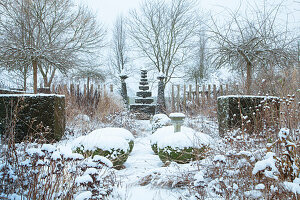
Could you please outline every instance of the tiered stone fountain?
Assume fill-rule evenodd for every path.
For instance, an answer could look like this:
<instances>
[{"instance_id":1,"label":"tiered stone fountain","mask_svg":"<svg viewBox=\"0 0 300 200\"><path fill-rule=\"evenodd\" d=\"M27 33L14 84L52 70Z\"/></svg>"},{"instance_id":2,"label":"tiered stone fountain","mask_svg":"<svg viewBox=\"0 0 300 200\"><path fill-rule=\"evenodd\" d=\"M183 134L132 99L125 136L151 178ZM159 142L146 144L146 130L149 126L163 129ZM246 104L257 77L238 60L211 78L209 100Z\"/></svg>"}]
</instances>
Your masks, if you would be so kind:
<instances>
[{"instance_id":1,"label":"tiered stone fountain","mask_svg":"<svg viewBox=\"0 0 300 200\"><path fill-rule=\"evenodd\" d=\"M156 105L151 103L155 102L152 96L152 92L150 91L149 90L149 86L147 76L147 70L141 70L141 77L139 87L139 91L136 93L135 104L131 104L130 107L130 111L136 114L137 118L140 119L150 119L151 116L155 114L155 111Z\"/></svg>"}]
</instances>

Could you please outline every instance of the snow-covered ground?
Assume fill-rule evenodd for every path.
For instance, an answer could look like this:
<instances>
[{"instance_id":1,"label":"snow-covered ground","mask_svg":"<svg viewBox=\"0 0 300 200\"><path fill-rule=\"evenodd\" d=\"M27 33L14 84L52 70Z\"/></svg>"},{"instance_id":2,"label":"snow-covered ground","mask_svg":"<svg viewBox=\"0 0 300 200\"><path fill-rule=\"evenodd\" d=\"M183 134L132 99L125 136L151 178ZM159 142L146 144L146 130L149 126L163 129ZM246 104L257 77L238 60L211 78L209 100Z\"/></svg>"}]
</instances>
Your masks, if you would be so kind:
<instances>
[{"instance_id":1,"label":"snow-covered ground","mask_svg":"<svg viewBox=\"0 0 300 200\"><path fill-rule=\"evenodd\" d=\"M95 130L80 136L80 128L74 136L70 135L63 140L52 145L46 145L30 144L26 152L28 158L38 156L43 159L45 152L49 152L50 159L54 163L64 158L82 159L77 164L84 166L100 159L102 163L107 163L109 170L95 169L96 165L86 168L74 177L75 183L93 181L90 175L98 173L100 179L107 175L113 175L114 183L103 187L108 195L107 200L175 200L184 199L188 200L207 199L238 199L242 198L261 199L275 194L283 198L298 197L300 193L300 175L295 174L293 181L281 181L276 159L279 156L271 152L266 153L266 148L260 148L253 146L257 141L246 137L247 143L233 133L226 138L220 138L218 134L217 123L203 116L188 118L183 125L193 128L183 128L182 131L193 130L207 134L213 144L205 159L185 164L178 164L174 162L168 162L164 164L151 148L151 141L153 137L153 124L148 120L140 120L134 121L135 131L135 138L126 130L122 128L104 128L100 125L94 129L95 125L88 119L84 119L91 127L87 128ZM72 148L78 141L87 146L99 145L105 141L107 146L120 136L120 132L128 148L128 141L133 139L135 144L122 170L111 169L112 163L103 157L83 159L81 155L72 152ZM83 200L87 199L93 194L85 186L78 189L72 198ZM279 139L289 145L293 145L287 140L290 133L288 129L281 129L278 135ZM11 199L22 200L16 193L10 194L0 192L0 196ZM9 172L16 178L14 170L10 167ZM167 126L159 130L174 130ZM0 169L4 167L4 163L0 161ZM299 169L294 164L294 173ZM23 163L30 162L27 158ZM259 173L261 178L256 178Z\"/></svg>"},{"instance_id":2,"label":"snow-covered ground","mask_svg":"<svg viewBox=\"0 0 300 200\"><path fill-rule=\"evenodd\" d=\"M116 174L120 180L120 185L114 191L109 199L114 200L122 199L131 200L137 200L141 199L146 200L161 200L196 199L195 197L191 196L187 189L183 187L176 187L176 184L180 184L185 181L183 180L188 174L197 170L197 166L192 163L188 164L180 164L172 163L167 166L159 159L158 155L155 155L151 147L151 142L150 142L152 134L150 121L144 120L143 121L139 121L140 127L144 127L139 135L135 140L135 145L128 159L125 163L125 168L116 172Z\"/></svg>"}]
</instances>

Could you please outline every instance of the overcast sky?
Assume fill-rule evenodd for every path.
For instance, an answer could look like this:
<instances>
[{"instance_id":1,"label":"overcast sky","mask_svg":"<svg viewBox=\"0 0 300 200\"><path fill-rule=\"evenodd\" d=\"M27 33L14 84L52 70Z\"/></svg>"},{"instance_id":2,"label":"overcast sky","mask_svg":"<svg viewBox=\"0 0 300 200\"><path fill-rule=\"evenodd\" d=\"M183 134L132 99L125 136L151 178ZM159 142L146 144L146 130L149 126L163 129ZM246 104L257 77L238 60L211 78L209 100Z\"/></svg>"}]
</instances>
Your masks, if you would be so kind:
<instances>
[{"instance_id":1,"label":"overcast sky","mask_svg":"<svg viewBox=\"0 0 300 200\"><path fill-rule=\"evenodd\" d=\"M126 16L130 9L138 8L140 4L144 0L77 0L82 3L89 6L97 15L98 19L102 22L109 28L111 27L115 20L118 15L122 14ZM238 8L240 2L245 2L246 0L198 0L198 5L200 9L206 12L210 12L216 15L220 14L224 8L229 8L233 10ZM300 0L283 0L284 7L283 10L290 14L290 19L291 23L298 23L298 27L299 29L300 17ZM258 4L258 5L262 5L263 0L247 0L250 2L254 2ZM268 4L282 2L282 0L267 0Z\"/></svg>"},{"instance_id":2,"label":"overcast sky","mask_svg":"<svg viewBox=\"0 0 300 200\"><path fill-rule=\"evenodd\" d=\"M139 7L144 0L76 0L76 1L88 6L97 16L98 20L104 24L108 30L109 34L107 35L110 36L110 32L112 29L113 24L118 15L122 14L123 16L127 16L130 9L134 9ZM225 9L236 10L239 6L241 1L243 5L247 5L247 2L251 2L251 4L263 5L264 0L195 0L198 4L199 9L207 15L204 16L208 16L207 13L210 13L221 21L226 18L223 14ZM286 17L286 13L289 13L289 24L296 28L294 30L297 34L299 33L300 13L300 0L266 0L268 4L277 4L280 2L284 1L283 6L281 11L282 16ZM133 87L137 87L137 83L138 79L134 80L127 80L127 82L132 83ZM140 63L135 65L144 65ZM285 23L286 19L283 19ZM243 9L246 7L244 6Z\"/></svg>"}]
</instances>

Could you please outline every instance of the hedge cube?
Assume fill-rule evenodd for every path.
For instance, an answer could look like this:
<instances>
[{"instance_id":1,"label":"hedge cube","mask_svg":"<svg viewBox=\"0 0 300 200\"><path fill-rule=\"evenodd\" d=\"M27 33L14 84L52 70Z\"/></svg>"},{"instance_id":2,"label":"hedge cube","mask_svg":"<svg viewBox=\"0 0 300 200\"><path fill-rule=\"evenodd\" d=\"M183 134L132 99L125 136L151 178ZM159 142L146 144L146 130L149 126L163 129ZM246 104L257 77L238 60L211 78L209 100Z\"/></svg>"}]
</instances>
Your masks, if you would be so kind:
<instances>
[{"instance_id":1,"label":"hedge cube","mask_svg":"<svg viewBox=\"0 0 300 200\"><path fill-rule=\"evenodd\" d=\"M38 133L42 132L44 137L49 141L56 140L56 141L60 140L64 133L65 129L65 97L62 95L39 94L35 95L31 94L5 94L0 96L0 134L4 134L10 123L13 118L12 112L17 110L16 114L15 138L16 142L20 142L26 138L26 136L30 135L34 136ZM43 131L40 127L47 128L47 131Z\"/></svg>"},{"instance_id":2,"label":"hedge cube","mask_svg":"<svg viewBox=\"0 0 300 200\"><path fill-rule=\"evenodd\" d=\"M277 123L278 124L280 108L280 102L278 97L256 96L245 95L245 96L232 95L230 96L224 96L218 97L218 113L219 133L220 137L225 135L223 134L232 129L238 128L242 128L242 124L247 124L253 127L248 130L250 132L254 130L254 128L258 126L258 119L261 123L265 116L261 113L264 112L264 106L271 108L272 112L272 116L268 116L274 124L275 127Z\"/></svg>"}]
</instances>

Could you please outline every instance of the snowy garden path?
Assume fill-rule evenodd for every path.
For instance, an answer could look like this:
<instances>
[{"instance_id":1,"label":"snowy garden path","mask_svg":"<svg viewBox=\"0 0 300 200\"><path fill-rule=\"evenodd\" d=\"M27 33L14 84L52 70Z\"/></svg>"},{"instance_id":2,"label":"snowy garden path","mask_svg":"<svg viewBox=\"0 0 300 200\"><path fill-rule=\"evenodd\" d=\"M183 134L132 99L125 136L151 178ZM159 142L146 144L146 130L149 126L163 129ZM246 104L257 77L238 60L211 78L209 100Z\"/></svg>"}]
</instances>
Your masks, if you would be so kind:
<instances>
[{"instance_id":1,"label":"snowy garden path","mask_svg":"<svg viewBox=\"0 0 300 200\"><path fill-rule=\"evenodd\" d=\"M163 167L163 164L157 155L155 155L151 148L149 136L151 135L151 130L149 121L143 121L140 123L143 123L145 128L141 134L136 138L133 150L125 163L125 169L117 171L117 177L120 178L121 186L117 189L116 194L112 199L133 200L141 200L139 199L148 200L156 200L165 199L172 200L178 199L178 196L168 189L156 188L149 186L140 186L139 182L141 178L146 176L150 171Z\"/></svg>"}]
</instances>

